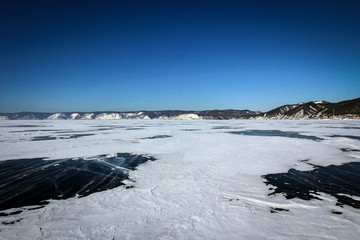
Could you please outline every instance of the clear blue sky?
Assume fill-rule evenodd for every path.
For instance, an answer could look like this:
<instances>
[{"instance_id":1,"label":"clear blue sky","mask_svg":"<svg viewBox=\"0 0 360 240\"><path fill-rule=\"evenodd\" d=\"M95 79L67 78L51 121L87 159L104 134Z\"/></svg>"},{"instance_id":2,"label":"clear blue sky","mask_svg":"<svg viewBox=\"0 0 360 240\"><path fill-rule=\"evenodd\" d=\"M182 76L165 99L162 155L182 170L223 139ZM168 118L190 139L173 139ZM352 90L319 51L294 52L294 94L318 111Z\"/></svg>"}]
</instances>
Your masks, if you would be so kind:
<instances>
[{"instance_id":1,"label":"clear blue sky","mask_svg":"<svg viewBox=\"0 0 360 240\"><path fill-rule=\"evenodd\" d=\"M329 0L247 1L206 0L200 1L146 1L130 0L120 1L12 0L1 0L0 8L0 112L37 111L55 112L60 111L91 111L111 110L115 111L179 109L185 110L226 109L246 109L266 111L284 104L318 100L325 100L333 102L360 97L360 1Z\"/></svg>"}]
</instances>

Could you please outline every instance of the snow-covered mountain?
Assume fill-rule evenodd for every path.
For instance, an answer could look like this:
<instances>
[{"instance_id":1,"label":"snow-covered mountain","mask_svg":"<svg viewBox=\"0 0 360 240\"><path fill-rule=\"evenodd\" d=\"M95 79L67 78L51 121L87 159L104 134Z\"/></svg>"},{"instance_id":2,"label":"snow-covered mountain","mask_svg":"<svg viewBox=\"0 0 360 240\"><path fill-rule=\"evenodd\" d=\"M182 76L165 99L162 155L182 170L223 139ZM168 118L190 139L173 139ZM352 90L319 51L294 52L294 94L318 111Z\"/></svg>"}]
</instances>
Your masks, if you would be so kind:
<instances>
[{"instance_id":1,"label":"snow-covered mountain","mask_svg":"<svg viewBox=\"0 0 360 240\"><path fill-rule=\"evenodd\" d=\"M360 118L360 98L356 98L358 99L349 100L336 103L332 103L324 101L313 101L305 103L301 103L289 105L285 105L274 109L265 113L260 114L255 117L250 117L253 119L317 119L327 119L331 118L335 119L352 118Z\"/></svg>"},{"instance_id":2,"label":"snow-covered mountain","mask_svg":"<svg viewBox=\"0 0 360 240\"><path fill-rule=\"evenodd\" d=\"M187 111L174 110L154 111L117 112L67 112L53 113L31 112L7 113L0 113L0 120L157 120L216 120L221 119L225 120L236 119L329 119L360 118L360 98L349 100L336 103L332 103L324 101L313 101L305 103L292 104L284 105L264 113L258 111L242 110L234 110L230 109L226 110Z\"/></svg>"}]
</instances>

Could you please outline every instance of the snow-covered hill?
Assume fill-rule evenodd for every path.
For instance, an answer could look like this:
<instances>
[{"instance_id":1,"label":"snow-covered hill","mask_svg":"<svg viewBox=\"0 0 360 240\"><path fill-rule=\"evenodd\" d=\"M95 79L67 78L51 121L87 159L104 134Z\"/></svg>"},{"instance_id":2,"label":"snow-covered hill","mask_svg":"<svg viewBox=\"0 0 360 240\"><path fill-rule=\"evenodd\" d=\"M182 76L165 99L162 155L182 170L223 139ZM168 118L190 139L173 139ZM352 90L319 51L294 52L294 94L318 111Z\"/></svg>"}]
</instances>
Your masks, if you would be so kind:
<instances>
[{"instance_id":1,"label":"snow-covered hill","mask_svg":"<svg viewBox=\"0 0 360 240\"><path fill-rule=\"evenodd\" d=\"M313 101L305 103L301 103L289 105L285 105L274 109L265 113L257 115L255 118L258 119L326 119L331 118L335 119L352 118L360 118L360 98L336 103L332 103L324 101Z\"/></svg>"},{"instance_id":2,"label":"snow-covered hill","mask_svg":"<svg viewBox=\"0 0 360 240\"><path fill-rule=\"evenodd\" d=\"M242 110L234 110L230 109L226 110L188 111L173 110L155 111L114 112L64 112L54 113L32 112L6 113L0 113L0 120L221 120L250 119L296 119L300 120L307 119L360 119L360 98L349 100L336 103L332 103L324 101L313 101L305 103L292 104L284 105L264 113L258 111Z\"/></svg>"},{"instance_id":3,"label":"snow-covered hill","mask_svg":"<svg viewBox=\"0 0 360 240\"><path fill-rule=\"evenodd\" d=\"M21 113L0 113L0 120L70 120L197 120L228 119L236 119L246 117L254 116L259 113L247 110L222 110L200 111L184 111L169 110L165 111L150 111L128 112L92 112L88 113L82 112L53 113L19 112Z\"/></svg>"}]
</instances>

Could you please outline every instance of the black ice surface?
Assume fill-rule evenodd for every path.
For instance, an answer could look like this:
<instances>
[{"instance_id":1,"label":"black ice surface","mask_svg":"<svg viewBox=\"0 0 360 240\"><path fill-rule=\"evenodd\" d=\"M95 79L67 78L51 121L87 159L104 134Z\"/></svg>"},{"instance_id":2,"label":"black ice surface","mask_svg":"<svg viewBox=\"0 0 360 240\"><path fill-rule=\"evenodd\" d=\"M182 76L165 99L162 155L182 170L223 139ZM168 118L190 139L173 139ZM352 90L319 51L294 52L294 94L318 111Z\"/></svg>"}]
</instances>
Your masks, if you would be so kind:
<instances>
[{"instance_id":1,"label":"black ice surface","mask_svg":"<svg viewBox=\"0 0 360 240\"><path fill-rule=\"evenodd\" d=\"M347 138L351 139L360 140L360 136L346 135L330 135L330 137L335 137L336 138L340 137Z\"/></svg>"},{"instance_id":2,"label":"black ice surface","mask_svg":"<svg viewBox=\"0 0 360 240\"><path fill-rule=\"evenodd\" d=\"M297 132L288 132L277 130L247 130L243 131L233 131L228 133L242 135L257 136L261 136L280 137L296 138L300 139L308 139L316 141L324 140L323 139L315 136L303 135Z\"/></svg>"},{"instance_id":3,"label":"black ice surface","mask_svg":"<svg viewBox=\"0 0 360 240\"><path fill-rule=\"evenodd\" d=\"M128 179L128 171L133 171L139 165L150 160L153 161L156 159L150 156L136 155L125 153L119 153L112 157L107 157L104 155L97 156L90 159L72 159L44 160L44 158L23 159L2 161L0 163L0 211L11 208L43 204L50 199L64 199L76 196L86 196L92 193L114 188L125 184L121 181Z\"/></svg>"},{"instance_id":4,"label":"black ice surface","mask_svg":"<svg viewBox=\"0 0 360 240\"><path fill-rule=\"evenodd\" d=\"M155 139L166 138L173 137L169 135L156 135L154 136L142 138L140 139Z\"/></svg>"},{"instance_id":5,"label":"black ice surface","mask_svg":"<svg viewBox=\"0 0 360 240\"><path fill-rule=\"evenodd\" d=\"M354 199L348 196L344 196L343 194L360 197L360 162L351 162L341 165L332 165L324 167L320 166L315 166L315 169L308 171L302 171L291 169L286 173L268 174L263 176L267 185L271 185L275 187L275 191L268 195L271 195L279 193L283 193L288 200L296 197L304 200L317 199L321 199L316 196L318 192L321 192L329 194L337 198L338 205L342 205L346 204L355 208L360 208L360 201Z\"/></svg>"},{"instance_id":6,"label":"black ice surface","mask_svg":"<svg viewBox=\"0 0 360 240\"><path fill-rule=\"evenodd\" d=\"M37 136L33 137L31 141L42 141L49 140L66 139L75 139L81 137L89 136L93 136L95 134L75 134L71 135L66 135L50 136Z\"/></svg>"}]
</instances>

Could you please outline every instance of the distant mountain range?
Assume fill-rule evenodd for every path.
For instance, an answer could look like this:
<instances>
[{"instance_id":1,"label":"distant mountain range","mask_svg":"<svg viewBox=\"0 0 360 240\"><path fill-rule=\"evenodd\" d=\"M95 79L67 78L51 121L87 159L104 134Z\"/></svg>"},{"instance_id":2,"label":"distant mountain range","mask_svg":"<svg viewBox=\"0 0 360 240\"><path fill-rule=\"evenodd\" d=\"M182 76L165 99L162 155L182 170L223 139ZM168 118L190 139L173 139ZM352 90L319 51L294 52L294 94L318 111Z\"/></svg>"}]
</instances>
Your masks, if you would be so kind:
<instances>
[{"instance_id":1,"label":"distant mountain range","mask_svg":"<svg viewBox=\"0 0 360 240\"><path fill-rule=\"evenodd\" d=\"M226 120L243 118L249 116L255 116L262 112L255 112L247 110L221 110L199 111L190 111L168 110L162 111L148 111L126 112L113 112L109 111L103 112L71 112L53 113L31 112L7 113L0 113L0 119L5 120L150 120L154 119L163 120L191 120L222 119Z\"/></svg>"},{"instance_id":2,"label":"distant mountain range","mask_svg":"<svg viewBox=\"0 0 360 240\"><path fill-rule=\"evenodd\" d=\"M241 110L218 110L196 111L183 111L175 110L153 111L118 112L113 112L109 111L103 112L65 112L55 113L33 112L5 113L0 113L0 120L149 120L153 119L164 120L219 120L242 119L328 119L360 119L360 98L349 100L336 103L332 103L324 101L314 101L303 103L284 105L264 113L259 111Z\"/></svg>"}]
</instances>

